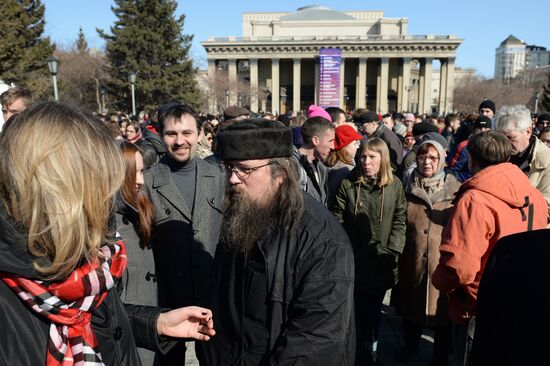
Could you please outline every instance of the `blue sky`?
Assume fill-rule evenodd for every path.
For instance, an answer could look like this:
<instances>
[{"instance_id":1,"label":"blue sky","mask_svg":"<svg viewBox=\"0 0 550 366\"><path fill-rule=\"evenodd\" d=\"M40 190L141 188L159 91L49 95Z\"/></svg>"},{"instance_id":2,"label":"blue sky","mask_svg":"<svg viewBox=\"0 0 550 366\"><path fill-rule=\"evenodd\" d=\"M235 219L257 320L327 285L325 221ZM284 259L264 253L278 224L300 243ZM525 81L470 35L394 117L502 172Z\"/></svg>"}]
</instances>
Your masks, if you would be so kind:
<instances>
[{"instance_id":1,"label":"blue sky","mask_svg":"<svg viewBox=\"0 0 550 366\"><path fill-rule=\"evenodd\" d=\"M213 36L242 36L242 21L241 14L245 12L267 12L272 11L293 12L299 7L315 3L328 6L335 10L382 10L388 18L408 17L409 23L409 34L429 34L440 35L453 34L465 40L458 49L456 65L464 68L469 67L476 68L481 75L488 77L493 76L495 49L508 35L512 34L528 43L550 48L550 33L548 29L550 9L550 1L544 0L503 1L473 0L452 1L440 0L401 0L369 1L349 0L345 1L321 0L317 2L301 2L285 0L271 1L220 0L184 1L179 0L177 14L185 13L184 33L195 35L190 55L196 60L199 67L205 68L206 54L199 42ZM115 18L110 8L114 1L110 0L42 0L46 7L46 33L52 40L61 45L69 45L73 43L81 26L91 46L101 48L105 45L97 35L95 28L109 29Z\"/></svg>"}]
</instances>

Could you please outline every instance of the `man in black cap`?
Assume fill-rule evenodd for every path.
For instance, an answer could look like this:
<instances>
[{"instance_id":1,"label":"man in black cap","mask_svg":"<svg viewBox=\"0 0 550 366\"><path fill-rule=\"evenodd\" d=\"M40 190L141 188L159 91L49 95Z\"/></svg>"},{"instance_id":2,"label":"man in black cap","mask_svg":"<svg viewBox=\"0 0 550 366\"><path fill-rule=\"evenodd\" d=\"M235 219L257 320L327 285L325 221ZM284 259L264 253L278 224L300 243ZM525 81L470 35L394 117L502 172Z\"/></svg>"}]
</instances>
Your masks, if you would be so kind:
<instances>
[{"instance_id":1,"label":"man in black cap","mask_svg":"<svg viewBox=\"0 0 550 366\"><path fill-rule=\"evenodd\" d=\"M400 175L403 158L403 146L401 141L399 138L391 129L387 128L376 113L372 111L369 111L362 114L357 117L356 124L362 126L362 130L368 139L377 137L383 140L388 146L390 153L390 159L392 166L397 172L399 177Z\"/></svg>"},{"instance_id":2,"label":"man in black cap","mask_svg":"<svg viewBox=\"0 0 550 366\"><path fill-rule=\"evenodd\" d=\"M478 110L480 116L484 116L489 118L492 120L494 117L496 113L496 107L495 103L491 100L490 99L486 99L480 103Z\"/></svg>"},{"instance_id":3,"label":"man in black cap","mask_svg":"<svg viewBox=\"0 0 550 366\"><path fill-rule=\"evenodd\" d=\"M276 121L261 119L242 120L222 128L218 135L218 154L226 167L227 187L224 201L225 209L213 273L214 281L211 304L217 333L210 341L199 346L199 359L210 366L223 365L273 365L277 364L324 365L354 365L353 292L354 272L353 253L345 232L332 215L318 202L300 189L292 155L292 134L290 129Z\"/></svg>"},{"instance_id":4,"label":"man in black cap","mask_svg":"<svg viewBox=\"0 0 550 366\"><path fill-rule=\"evenodd\" d=\"M224 120L226 121L233 120L237 120L244 119L249 117L251 112L245 108L244 107L236 106L228 106L224 111Z\"/></svg>"}]
</instances>

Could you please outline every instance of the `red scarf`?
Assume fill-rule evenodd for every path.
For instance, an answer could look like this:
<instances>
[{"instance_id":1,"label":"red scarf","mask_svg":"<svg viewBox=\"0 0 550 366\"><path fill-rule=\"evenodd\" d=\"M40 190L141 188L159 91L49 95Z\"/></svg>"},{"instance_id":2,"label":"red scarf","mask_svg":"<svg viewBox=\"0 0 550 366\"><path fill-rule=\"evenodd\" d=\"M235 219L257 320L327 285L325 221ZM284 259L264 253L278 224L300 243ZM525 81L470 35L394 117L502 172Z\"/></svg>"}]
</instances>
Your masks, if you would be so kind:
<instances>
[{"instance_id":1,"label":"red scarf","mask_svg":"<svg viewBox=\"0 0 550 366\"><path fill-rule=\"evenodd\" d=\"M127 265L126 248L120 239L116 244L104 244L100 249L101 255L96 263L87 263L73 272L71 276L62 282L45 285L42 281L32 280L5 273L0 273L0 277L32 310L51 321L46 364L48 366L59 365L63 366L74 365L82 366L103 364L96 337L91 326L92 311L100 305L116 282L122 275Z\"/></svg>"}]
</instances>

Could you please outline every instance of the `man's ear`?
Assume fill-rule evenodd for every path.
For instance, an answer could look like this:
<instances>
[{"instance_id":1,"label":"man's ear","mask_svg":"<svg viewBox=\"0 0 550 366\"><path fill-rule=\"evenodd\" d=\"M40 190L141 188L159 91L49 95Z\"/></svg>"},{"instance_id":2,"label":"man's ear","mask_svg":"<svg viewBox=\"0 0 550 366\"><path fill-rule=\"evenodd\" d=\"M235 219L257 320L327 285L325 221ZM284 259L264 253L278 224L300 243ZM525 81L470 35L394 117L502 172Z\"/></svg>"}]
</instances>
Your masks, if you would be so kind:
<instances>
[{"instance_id":1,"label":"man's ear","mask_svg":"<svg viewBox=\"0 0 550 366\"><path fill-rule=\"evenodd\" d=\"M313 145L315 146L319 145L320 141L319 137L317 136L313 136L311 140Z\"/></svg>"}]
</instances>

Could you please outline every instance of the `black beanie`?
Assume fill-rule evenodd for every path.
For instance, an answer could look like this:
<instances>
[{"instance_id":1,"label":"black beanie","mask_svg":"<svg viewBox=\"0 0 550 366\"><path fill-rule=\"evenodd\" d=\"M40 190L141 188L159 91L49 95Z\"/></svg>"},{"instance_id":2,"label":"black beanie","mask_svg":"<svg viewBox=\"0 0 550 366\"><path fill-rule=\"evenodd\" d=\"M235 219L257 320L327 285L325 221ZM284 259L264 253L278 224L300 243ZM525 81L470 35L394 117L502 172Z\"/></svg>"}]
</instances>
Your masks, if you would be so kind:
<instances>
[{"instance_id":1,"label":"black beanie","mask_svg":"<svg viewBox=\"0 0 550 366\"><path fill-rule=\"evenodd\" d=\"M438 127L431 123L427 122L422 122L414 125L412 129L413 136L417 136L425 134L431 132L436 132L436 134L439 130Z\"/></svg>"},{"instance_id":2,"label":"black beanie","mask_svg":"<svg viewBox=\"0 0 550 366\"><path fill-rule=\"evenodd\" d=\"M245 119L233 123L222 128L217 135L217 155L220 160L241 160L264 159L280 157L289 157L292 155L293 139L291 129L280 122L266 119Z\"/></svg>"},{"instance_id":3,"label":"black beanie","mask_svg":"<svg viewBox=\"0 0 550 366\"><path fill-rule=\"evenodd\" d=\"M483 108L488 108L492 110L495 115L496 111L496 106L494 102L492 100L486 99L479 105L478 111L482 109Z\"/></svg>"}]
</instances>

